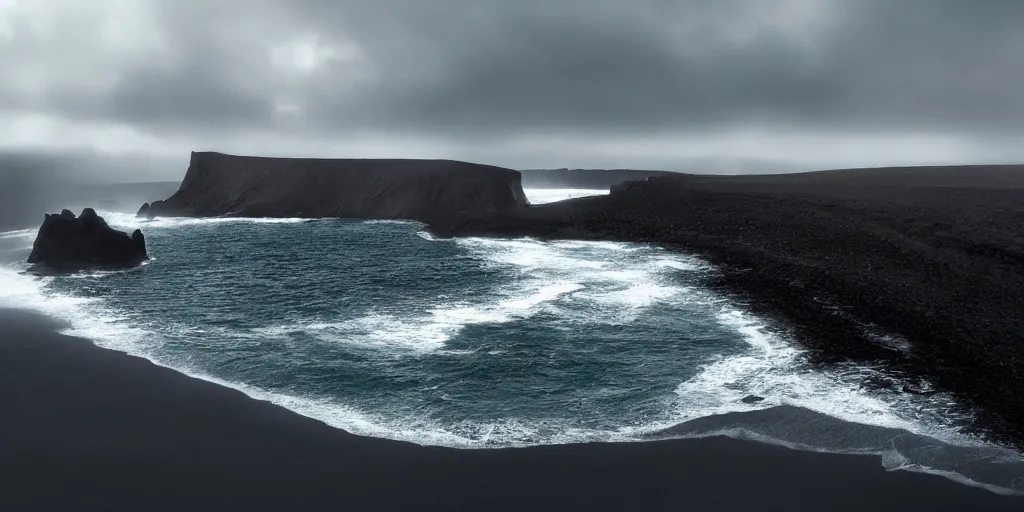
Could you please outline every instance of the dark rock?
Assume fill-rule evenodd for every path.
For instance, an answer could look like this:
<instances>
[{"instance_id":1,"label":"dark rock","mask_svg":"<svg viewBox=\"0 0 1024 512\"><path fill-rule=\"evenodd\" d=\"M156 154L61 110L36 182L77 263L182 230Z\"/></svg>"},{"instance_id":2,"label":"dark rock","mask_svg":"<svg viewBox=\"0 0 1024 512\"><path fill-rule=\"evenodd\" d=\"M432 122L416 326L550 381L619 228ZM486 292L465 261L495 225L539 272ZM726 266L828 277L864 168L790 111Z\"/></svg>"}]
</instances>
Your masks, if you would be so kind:
<instances>
[{"instance_id":1,"label":"dark rock","mask_svg":"<svg viewBox=\"0 0 1024 512\"><path fill-rule=\"evenodd\" d=\"M743 403L750 404L756 404L762 402L766 398L755 395L749 395L741 400Z\"/></svg>"},{"instance_id":2,"label":"dark rock","mask_svg":"<svg viewBox=\"0 0 1024 512\"><path fill-rule=\"evenodd\" d=\"M221 216L259 217L321 217L403 219L438 222L458 214L474 215L515 210L528 204L521 183L521 174L517 171L498 167L446 160L301 159L253 157L194 152L180 189L168 200L155 202L144 212L146 216L162 215L196 217Z\"/></svg>"},{"instance_id":3,"label":"dark rock","mask_svg":"<svg viewBox=\"0 0 1024 512\"><path fill-rule=\"evenodd\" d=\"M151 203L150 208L146 212L145 216L150 219L154 218L163 206L164 202L163 200L158 200Z\"/></svg>"},{"instance_id":4,"label":"dark rock","mask_svg":"<svg viewBox=\"0 0 1024 512\"><path fill-rule=\"evenodd\" d=\"M131 239L136 246L137 249L141 252L144 257L148 257L146 249L145 238L143 234L140 229L136 229L131 235Z\"/></svg>"},{"instance_id":5,"label":"dark rock","mask_svg":"<svg viewBox=\"0 0 1024 512\"><path fill-rule=\"evenodd\" d=\"M94 228L99 227L108 227L105 222L96 212L93 208L84 208L82 212L79 216L79 219L83 222L85 226Z\"/></svg>"},{"instance_id":6,"label":"dark rock","mask_svg":"<svg viewBox=\"0 0 1024 512\"><path fill-rule=\"evenodd\" d=\"M59 272L68 272L93 268L120 268L134 266L147 259L144 236L138 229L131 235L110 228L102 217L98 216L93 208L85 208L77 218L69 210L64 210L58 215L47 214L35 240L32 251L28 259L28 263L41 265Z\"/></svg>"},{"instance_id":7,"label":"dark rock","mask_svg":"<svg viewBox=\"0 0 1024 512\"><path fill-rule=\"evenodd\" d=\"M143 204L140 208L137 213L137 216L142 217L149 217L148 213L151 208L150 202L149 204L148 202Z\"/></svg>"}]
</instances>

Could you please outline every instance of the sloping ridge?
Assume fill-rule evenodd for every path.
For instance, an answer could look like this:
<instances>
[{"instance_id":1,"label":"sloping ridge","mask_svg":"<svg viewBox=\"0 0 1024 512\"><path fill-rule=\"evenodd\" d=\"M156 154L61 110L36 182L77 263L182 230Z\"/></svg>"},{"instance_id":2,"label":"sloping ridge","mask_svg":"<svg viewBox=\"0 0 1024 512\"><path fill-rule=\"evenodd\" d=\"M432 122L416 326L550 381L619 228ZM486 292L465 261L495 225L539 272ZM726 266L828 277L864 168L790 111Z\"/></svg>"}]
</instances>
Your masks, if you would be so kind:
<instances>
[{"instance_id":1,"label":"sloping ridge","mask_svg":"<svg viewBox=\"0 0 1024 512\"><path fill-rule=\"evenodd\" d=\"M422 220L437 221L455 214L494 212L516 209L527 204L519 172L505 168L448 160L379 159L320 159L237 156L211 152L193 152L188 170L179 190L167 200L154 203L149 211L151 215L201 217L218 216L269 217L327 217Z\"/></svg>"}]
</instances>

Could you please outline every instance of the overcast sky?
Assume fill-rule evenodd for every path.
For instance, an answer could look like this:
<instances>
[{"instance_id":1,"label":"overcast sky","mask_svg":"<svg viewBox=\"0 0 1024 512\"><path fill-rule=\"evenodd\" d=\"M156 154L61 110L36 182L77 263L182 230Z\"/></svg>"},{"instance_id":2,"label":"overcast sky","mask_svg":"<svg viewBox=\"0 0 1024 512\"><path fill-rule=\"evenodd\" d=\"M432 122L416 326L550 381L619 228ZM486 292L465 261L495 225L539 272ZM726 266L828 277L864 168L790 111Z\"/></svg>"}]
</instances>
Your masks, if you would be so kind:
<instances>
[{"instance_id":1,"label":"overcast sky","mask_svg":"<svg viewBox=\"0 0 1024 512\"><path fill-rule=\"evenodd\" d=\"M515 167L617 167L747 171L935 163L1024 162L1024 0L33 0L0 0L0 152L12 154L95 154L129 163L136 155L148 163L131 172L159 179L179 179L190 150L293 156L455 158Z\"/></svg>"}]
</instances>

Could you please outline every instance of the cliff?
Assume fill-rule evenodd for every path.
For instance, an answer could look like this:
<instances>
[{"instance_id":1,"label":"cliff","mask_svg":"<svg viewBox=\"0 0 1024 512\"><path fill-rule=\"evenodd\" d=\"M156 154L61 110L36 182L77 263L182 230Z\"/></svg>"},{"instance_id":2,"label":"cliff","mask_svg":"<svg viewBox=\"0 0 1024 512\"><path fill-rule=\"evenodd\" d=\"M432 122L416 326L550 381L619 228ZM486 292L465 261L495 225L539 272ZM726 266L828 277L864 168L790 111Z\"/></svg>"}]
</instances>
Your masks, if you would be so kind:
<instances>
[{"instance_id":1,"label":"cliff","mask_svg":"<svg viewBox=\"0 0 1024 512\"><path fill-rule=\"evenodd\" d=\"M159 215L178 216L323 217L431 220L444 219L452 215L509 211L528 204L522 189L520 172L497 167L445 160L360 159L302 159L235 156L209 152L203 153L193 152L188 170L179 190L167 200L157 202L141 212L150 216Z\"/></svg>"}]
</instances>

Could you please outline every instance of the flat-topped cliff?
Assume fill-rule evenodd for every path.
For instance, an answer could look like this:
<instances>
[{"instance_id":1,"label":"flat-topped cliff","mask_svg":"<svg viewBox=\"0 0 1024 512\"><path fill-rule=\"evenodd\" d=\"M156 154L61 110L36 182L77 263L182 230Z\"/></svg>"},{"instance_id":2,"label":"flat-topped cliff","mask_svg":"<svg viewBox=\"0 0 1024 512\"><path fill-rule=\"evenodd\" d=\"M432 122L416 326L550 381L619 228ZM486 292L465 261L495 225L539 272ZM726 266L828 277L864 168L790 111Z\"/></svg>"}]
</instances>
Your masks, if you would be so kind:
<instances>
[{"instance_id":1,"label":"flat-topped cliff","mask_svg":"<svg viewBox=\"0 0 1024 512\"><path fill-rule=\"evenodd\" d=\"M325 217L429 220L444 219L451 215L508 211L527 205L519 171L497 167L449 160L277 158L229 155L211 152L193 152L188 170L179 190L165 201L158 201L139 213L174 216Z\"/></svg>"}]
</instances>

